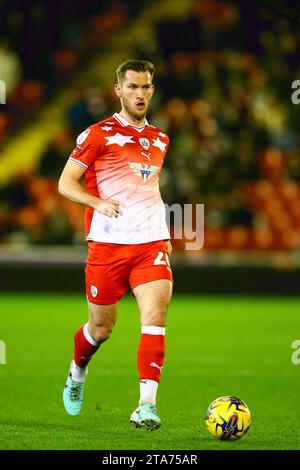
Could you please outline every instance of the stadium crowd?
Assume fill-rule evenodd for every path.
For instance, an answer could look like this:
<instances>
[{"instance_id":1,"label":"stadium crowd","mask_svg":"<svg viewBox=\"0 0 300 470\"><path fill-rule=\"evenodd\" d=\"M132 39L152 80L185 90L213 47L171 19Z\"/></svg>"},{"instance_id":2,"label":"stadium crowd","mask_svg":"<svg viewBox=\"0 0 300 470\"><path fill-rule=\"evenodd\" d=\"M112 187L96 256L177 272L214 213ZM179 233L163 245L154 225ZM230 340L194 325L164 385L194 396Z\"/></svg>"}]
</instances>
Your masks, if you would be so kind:
<instances>
[{"instance_id":1,"label":"stadium crowd","mask_svg":"<svg viewBox=\"0 0 300 470\"><path fill-rule=\"evenodd\" d=\"M291 84L300 74L298 61L300 46L297 30L300 17L297 3L246 2L195 0L188 16L182 20L160 20L153 31L155 47L150 51L146 43L137 45L136 57L152 60L157 66L156 93L149 117L150 122L162 128L170 137L171 143L161 177L161 191L165 203L205 203L205 249L295 250L300 247L300 167L299 108L291 103ZM38 49L31 46L43 28L46 8L33 1L31 16L37 23L23 42L24 28L28 14L20 8L10 11L6 29L1 21L0 62L5 55L12 78L9 108L0 114L0 139L32 119L40 107L53 96L56 90L72 80L77 67L90 56L86 51L104 47L107 34L122 26L130 13L128 5L107 2L100 12L98 2L78 2L80 9L70 16L67 0L58 11L49 6L52 20L48 26L50 36L43 35ZM83 242L83 209L57 195L57 180L76 137L86 127L118 110L118 101L100 86L78 91L78 98L66 112L67 125L53 140L41 157L35 174L24 174L0 189L0 240L3 244L16 242L68 244ZM45 59L45 49L54 50L51 60ZM85 28L81 28L81 16L89 17ZM175 246L180 251L184 241L174 240ZM8 36L12 38L11 45L1 39ZM57 18L64 24L63 32Z\"/></svg>"}]
</instances>

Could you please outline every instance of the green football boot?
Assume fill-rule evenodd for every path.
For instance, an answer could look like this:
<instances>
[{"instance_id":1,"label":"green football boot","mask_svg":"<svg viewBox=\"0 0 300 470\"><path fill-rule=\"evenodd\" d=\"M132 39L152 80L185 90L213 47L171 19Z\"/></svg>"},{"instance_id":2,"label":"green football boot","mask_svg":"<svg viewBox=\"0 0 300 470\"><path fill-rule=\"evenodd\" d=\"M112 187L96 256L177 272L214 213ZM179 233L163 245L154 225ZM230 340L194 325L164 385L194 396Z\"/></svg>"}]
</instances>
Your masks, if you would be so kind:
<instances>
[{"instance_id":1,"label":"green football boot","mask_svg":"<svg viewBox=\"0 0 300 470\"><path fill-rule=\"evenodd\" d=\"M159 428L161 424L161 420L157 414L156 407L153 403L146 403L139 406L132 414L130 418L130 423L134 425L137 428L145 427L148 431L153 431Z\"/></svg>"},{"instance_id":2,"label":"green football boot","mask_svg":"<svg viewBox=\"0 0 300 470\"><path fill-rule=\"evenodd\" d=\"M71 372L69 372L64 389L63 394L63 400L65 409L68 414L72 416L77 416L80 412L83 404L84 386L85 385L84 381L80 382L75 382L72 378Z\"/></svg>"}]
</instances>

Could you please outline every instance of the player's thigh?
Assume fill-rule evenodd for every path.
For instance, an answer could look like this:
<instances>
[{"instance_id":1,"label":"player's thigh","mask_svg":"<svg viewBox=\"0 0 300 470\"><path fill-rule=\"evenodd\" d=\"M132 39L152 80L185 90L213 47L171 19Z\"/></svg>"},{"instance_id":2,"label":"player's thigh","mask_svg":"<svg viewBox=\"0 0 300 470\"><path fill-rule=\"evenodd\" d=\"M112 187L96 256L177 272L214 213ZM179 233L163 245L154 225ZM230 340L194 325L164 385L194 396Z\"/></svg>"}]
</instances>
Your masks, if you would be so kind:
<instances>
[{"instance_id":1,"label":"player's thigh","mask_svg":"<svg viewBox=\"0 0 300 470\"><path fill-rule=\"evenodd\" d=\"M86 294L89 302L98 305L111 305L117 303L125 293L128 279L128 270L125 256L124 255L124 248L120 245L101 243L90 242L88 256L85 269Z\"/></svg>"},{"instance_id":2,"label":"player's thigh","mask_svg":"<svg viewBox=\"0 0 300 470\"><path fill-rule=\"evenodd\" d=\"M95 328L107 328L111 331L117 320L117 303L112 304L108 305L102 305L94 304L87 299L88 304L89 320L90 325Z\"/></svg>"},{"instance_id":3,"label":"player's thigh","mask_svg":"<svg viewBox=\"0 0 300 470\"><path fill-rule=\"evenodd\" d=\"M167 310L172 295L173 283L168 279L160 279L136 286L133 290L135 297L139 307L141 319L141 324L144 326L165 326Z\"/></svg>"}]
</instances>

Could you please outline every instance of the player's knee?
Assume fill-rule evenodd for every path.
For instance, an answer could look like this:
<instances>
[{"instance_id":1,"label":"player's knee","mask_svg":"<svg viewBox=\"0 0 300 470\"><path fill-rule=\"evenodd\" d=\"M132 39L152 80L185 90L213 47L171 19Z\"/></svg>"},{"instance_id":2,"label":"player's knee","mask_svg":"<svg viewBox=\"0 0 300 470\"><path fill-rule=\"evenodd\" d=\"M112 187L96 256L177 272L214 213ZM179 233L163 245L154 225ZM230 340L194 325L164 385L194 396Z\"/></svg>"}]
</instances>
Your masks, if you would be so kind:
<instances>
[{"instance_id":1,"label":"player's knee","mask_svg":"<svg viewBox=\"0 0 300 470\"><path fill-rule=\"evenodd\" d=\"M167 307L162 307L158 308L152 308L145 312L143 316L144 318L143 324L145 325L158 326L165 326L165 322L167 313Z\"/></svg>"},{"instance_id":2,"label":"player's knee","mask_svg":"<svg viewBox=\"0 0 300 470\"><path fill-rule=\"evenodd\" d=\"M94 340L98 343L102 343L108 339L111 335L113 328L113 324L101 325L94 324L92 328L92 335Z\"/></svg>"}]
</instances>

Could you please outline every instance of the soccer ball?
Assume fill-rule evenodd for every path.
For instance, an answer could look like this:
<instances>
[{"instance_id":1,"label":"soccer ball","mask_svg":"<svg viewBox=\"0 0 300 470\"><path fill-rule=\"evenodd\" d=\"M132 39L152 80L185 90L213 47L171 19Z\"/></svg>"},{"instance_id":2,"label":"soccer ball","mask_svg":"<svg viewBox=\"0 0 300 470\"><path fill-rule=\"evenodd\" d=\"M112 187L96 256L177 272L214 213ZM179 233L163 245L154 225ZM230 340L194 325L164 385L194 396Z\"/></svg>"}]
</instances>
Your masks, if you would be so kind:
<instances>
[{"instance_id":1,"label":"soccer ball","mask_svg":"<svg viewBox=\"0 0 300 470\"><path fill-rule=\"evenodd\" d=\"M216 439L225 440L237 440L244 436L249 430L251 423L251 415L247 405L240 398L229 396L224 396L216 399L209 406L205 416L206 425L208 430Z\"/></svg>"}]
</instances>

